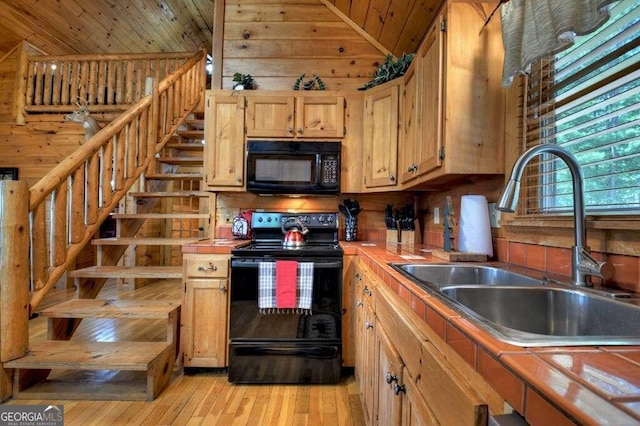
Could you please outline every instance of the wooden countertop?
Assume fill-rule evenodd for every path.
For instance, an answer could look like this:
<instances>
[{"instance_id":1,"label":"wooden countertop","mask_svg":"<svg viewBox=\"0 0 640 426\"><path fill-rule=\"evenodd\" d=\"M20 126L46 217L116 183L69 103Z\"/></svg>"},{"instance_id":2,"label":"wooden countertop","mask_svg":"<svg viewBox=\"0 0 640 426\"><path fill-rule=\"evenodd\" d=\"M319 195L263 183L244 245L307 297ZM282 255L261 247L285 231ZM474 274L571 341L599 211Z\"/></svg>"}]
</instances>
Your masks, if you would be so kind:
<instances>
[{"instance_id":1,"label":"wooden countertop","mask_svg":"<svg viewBox=\"0 0 640 426\"><path fill-rule=\"evenodd\" d=\"M640 424L640 346L593 346L526 348L503 343L482 330L427 291L416 285L386 264L390 262L419 262L440 263L444 261L431 255L428 247L362 242L341 242L346 255L358 255L361 260L381 277L385 283L449 345L469 364L474 367L503 398L532 424L570 424L575 423L594 424Z\"/></svg>"}]
</instances>

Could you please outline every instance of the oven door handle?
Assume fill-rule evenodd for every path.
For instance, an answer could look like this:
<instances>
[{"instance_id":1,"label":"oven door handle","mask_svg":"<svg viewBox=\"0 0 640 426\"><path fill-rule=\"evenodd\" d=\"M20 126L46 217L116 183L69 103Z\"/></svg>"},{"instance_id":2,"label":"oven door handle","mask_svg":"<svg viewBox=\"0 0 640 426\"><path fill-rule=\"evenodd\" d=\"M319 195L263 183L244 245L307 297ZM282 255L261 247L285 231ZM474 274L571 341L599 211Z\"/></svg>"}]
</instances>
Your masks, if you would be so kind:
<instances>
[{"instance_id":1,"label":"oven door handle","mask_svg":"<svg viewBox=\"0 0 640 426\"><path fill-rule=\"evenodd\" d=\"M265 262L265 261L261 260L232 260L231 265L232 268L258 268L259 264ZM340 261L330 262L312 262L315 269L332 269L341 268L344 262ZM267 262L274 262L270 261L266 261ZM299 262L304 262L303 260Z\"/></svg>"}]
</instances>

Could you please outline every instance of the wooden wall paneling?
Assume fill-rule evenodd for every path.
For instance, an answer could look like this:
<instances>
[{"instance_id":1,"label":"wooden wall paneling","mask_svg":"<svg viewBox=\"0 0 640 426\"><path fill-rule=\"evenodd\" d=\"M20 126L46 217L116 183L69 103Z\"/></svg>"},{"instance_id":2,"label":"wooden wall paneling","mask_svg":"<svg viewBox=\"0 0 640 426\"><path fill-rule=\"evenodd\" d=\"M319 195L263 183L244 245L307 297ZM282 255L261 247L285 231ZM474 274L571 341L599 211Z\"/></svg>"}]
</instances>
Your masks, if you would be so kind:
<instances>
[{"instance_id":1,"label":"wooden wall paneling","mask_svg":"<svg viewBox=\"0 0 640 426\"><path fill-rule=\"evenodd\" d=\"M350 10L348 15L351 19L353 21L361 27L364 27L366 20L370 3L371 3L371 0L361 0L352 2Z\"/></svg>"},{"instance_id":2,"label":"wooden wall paneling","mask_svg":"<svg viewBox=\"0 0 640 426\"><path fill-rule=\"evenodd\" d=\"M375 39L378 40L380 34L387 18L387 14L390 4L389 0L371 0L369 6L365 22L364 29L367 33Z\"/></svg>"},{"instance_id":3,"label":"wooden wall paneling","mask_svg":"<svg viewBox=\"0 0 640 426\"><path fill-rule=\"evenodd\" d=\"M444 0L426 0L424 1L416 1L411 10L405 23L404 28L393 51L397 56L403 53L410 53L416 51L426 31L435 17Z\"/></svg>"},{"instance_id":4,"label":"wooden wall paneling","mask_svg":"<svg viewBox=\"0 0 640 426\"><path fill-rule=\"evenodd\" d=\"M386 16L384 20L384 24L378 36L378 41L385 46L396 46L404 29L404 27L417 0L391 0ZM393 51L394 56L401 56L403 52Z\"/></svg>"},{"instance_id":5,"label":"wooden wall paneling","mask_svg":"<svg viewBox=\"0 0 640 426\"><path fill-rule=\"evenodd\" d=\"M384 57L373 38L366 38L360 28L344 21L339 10L328 1L299 3L269 2L257 2L249 0L240 0L226 3L222 80L223 88L232 88L234 73L252 74L259 89L274 90L291 89L297 77L303 73L309 76L316 74L322 79L328 90L354 90L370 80Z\"/></svg>"}]
</instances>

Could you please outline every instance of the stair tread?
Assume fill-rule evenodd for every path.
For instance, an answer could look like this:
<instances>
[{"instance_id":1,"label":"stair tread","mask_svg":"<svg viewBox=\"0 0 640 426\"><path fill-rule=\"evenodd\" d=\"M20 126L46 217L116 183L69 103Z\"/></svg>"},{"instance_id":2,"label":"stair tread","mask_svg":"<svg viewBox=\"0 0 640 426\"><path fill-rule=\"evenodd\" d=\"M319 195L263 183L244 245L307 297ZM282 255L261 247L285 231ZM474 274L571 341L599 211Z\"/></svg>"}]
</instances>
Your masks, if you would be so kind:
<instances>
[{"instance_id":1,"label":"stair tread","mask_svg":"<svg viewBox=\"0 0 640 426\"><path fill-rule=\"evenodd\" d=\"M84 370L95 370L100 369L145 371L156 358L172 344L165 342L97 342L75 341L47 340L30 345L29 352L23 357L4 363L5 368L69 369Z\"/></svg>"},{"instance_id":2,"label":"stair tread","mask_svg":"<svg viewBox=\"0 0 640 426\"><path fill-rule=\"evenodd\" d=\"M112 218L117 219L208 219L211 215L204 213L156 213L134 214L136 213L126 214L119 213L117 214L111 214Z\"/></svg>"},{"instance_id":3,"label":"stair tread","mask_svg":"<svg viewBox=\"0 0 640 426\"><path fill-rule=\"evenodd\" d=\"M160 157L156 159L159 162L172 165L203 165L203 157Z\"/></svg>"},{"instance_id":4,"label":"stair tread","mask_svg":"<svg viewBox=\"0 0 640 426\"><path fill-rule=\"evenodd\" d=\"M173 174L146 174L145 177L148 180L202 180L204 176L200 173L175 173Z\"/></svg>"},{"instance_id":5,"label":"stair tread","mask_svg":"<svg viewBox=\"0 0 640 426\"><path fill-rule=\"evenodd\" d=\"M194 138L204 139L204 129L200 130L198 129L195 129L191 130L181 130L177 131L177 134L185 138Z\"/></svg>"},{"instance_id":6,"label":"stair tread","mask_svg":"<svg viewBox=\"0 0 640 426\"><path fill-rule=\"evenodd\" d=\"M170 142L165 145L165 147L179 150L184 151L201 151L204 149L204 145L201 143L184 143Z\"/></svg>"},{"instance_id":7,"label":"stair tread","mask_svg":"<svg viewBox=\"0 0 640 426\"><path fill-rule=\"evenodd\" d=\"M182 278L182 273L181 266L92 266L68 272L68 276L74 278L162 278ZM136 243L140 245L145 243Z\"/></svg>"},{"instance_id":8,"label":"stair tread","mask_svg":"<svg viewBox=\"0 0 640 426\"><path fill-rule=\"evenodd\" d=\"M134 197L140 198L159 197L167 198L176 197L208 197L211 193L204 191L176 191L172 192L162 191L157 192L131 192L130 195Z\"/></svg>"},{"instance_id":9,"label":"stair tread","mask_svg":"<svg viewBox=\"0 0 640 426\"><path fill-rule=\"evenodd\" d=\"M177 311L180 306L180 301L162 300L120 299L71 299L40 311L40 315L49 318L115 318L148 319L167 319L171 313Z\"/></svg>"},{"instance_id":10,"label":"stair tread","mask_svg":"<svg viewBox=\"0 0 640 426\"><path fill-rule=\"evenodd\" d=\"M201 238L157 238L145 237L139 238L131 237L123 238L114 237L110 238L101 238L92 240L93 245L181 245L198 241Z\"/></svg>"}]
</instances>

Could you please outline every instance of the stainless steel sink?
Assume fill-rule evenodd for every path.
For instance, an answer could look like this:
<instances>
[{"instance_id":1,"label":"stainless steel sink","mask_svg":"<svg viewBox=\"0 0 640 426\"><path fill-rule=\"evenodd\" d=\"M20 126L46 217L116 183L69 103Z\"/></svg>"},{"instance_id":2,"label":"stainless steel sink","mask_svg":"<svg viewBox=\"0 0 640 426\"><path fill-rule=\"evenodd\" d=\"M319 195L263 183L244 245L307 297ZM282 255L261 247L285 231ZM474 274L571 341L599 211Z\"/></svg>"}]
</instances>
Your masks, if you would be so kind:
<instances>
[{"instance_id":1,"label":"stainless steel sink","mask_svg":"<svg viewBox=\"0 0 640 426\"><path fill-rule=\"evenodd\" d=\"M416 282L439 290L443 286L467 284L474 285L494 285L535 286L542 285L543 281L497 267L492 266L468 264L399 264L395 263L390 266Z\"/></svg>"},{"instance_id":2,"label":"stainless steel sink","mask_svg":"<svg viewBox=\"0 0 640 426\"><path fill-rule=\"evenodd\" d=\"M640 307L576 289L549 287L452 286L441 289L441 293L450 299L487 331L495 337L506 342L522 346L577 345L619 345L640 344Z\"/></svg>"},{"instance_id":3,"label":"stainless steel sink","mask_svg":"<svg viewBox=\"0 0 640 426\"><path fill-rule=\"evenodd\" d=\"M392 267L442 300L478 326L501 341L520 346L640 345L640 306L624 302L605 296L600 292L564 284L539 280L493 266L466 264L407 264L393 263Z\"/></svg>"}]
</instances>

